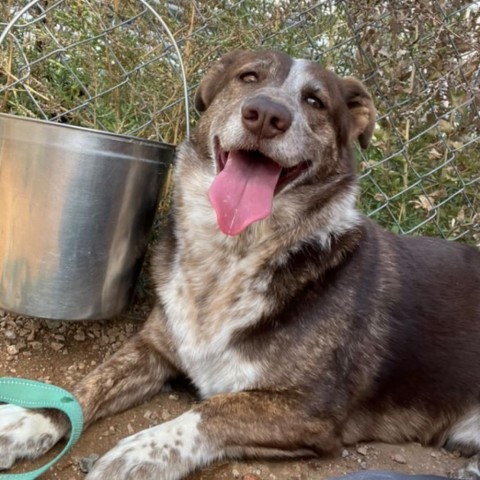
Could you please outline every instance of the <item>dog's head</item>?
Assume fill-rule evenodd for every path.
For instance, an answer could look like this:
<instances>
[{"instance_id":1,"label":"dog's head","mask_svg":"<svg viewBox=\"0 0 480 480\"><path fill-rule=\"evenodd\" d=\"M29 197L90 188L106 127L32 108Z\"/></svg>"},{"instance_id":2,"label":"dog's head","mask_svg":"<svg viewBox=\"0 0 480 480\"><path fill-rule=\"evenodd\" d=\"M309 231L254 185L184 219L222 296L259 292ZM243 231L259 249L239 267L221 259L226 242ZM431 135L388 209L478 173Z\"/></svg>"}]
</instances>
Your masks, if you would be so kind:
<instances>
[{"instance_id":1,"label":"dog's head","mask_svg":"<svg viewBox=\"0 0 480 480\"><path fill-rule=\"evenodd\" d=\"M255 52L236 51L226 55L213 65L199 86L195 99L195 106L202 114L194 139L209 159L214 177L209 193L209 198L216 212L219 225L223 232L233 236L240 233L252 223L270 215L274 201L294 190L305 195L339 179L353 176L354 168L351 151L352 143L357 140L363 149L368 146L375 125L375 111L370 95L359 81L352 77L342 78L310 61L294 59L282 53L273 51Z\"/></svg>"}]
</instances>

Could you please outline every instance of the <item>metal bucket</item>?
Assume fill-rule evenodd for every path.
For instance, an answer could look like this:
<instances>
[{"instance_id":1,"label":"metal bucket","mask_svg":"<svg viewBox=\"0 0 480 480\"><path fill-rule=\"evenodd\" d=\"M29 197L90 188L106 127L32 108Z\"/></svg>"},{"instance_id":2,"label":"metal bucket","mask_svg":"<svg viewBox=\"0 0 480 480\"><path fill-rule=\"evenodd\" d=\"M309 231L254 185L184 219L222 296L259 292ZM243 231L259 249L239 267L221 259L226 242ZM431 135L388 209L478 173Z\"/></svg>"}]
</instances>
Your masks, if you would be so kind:
<instances>
[{"instance_id":1,"label":"metal bucket","mask_svg":"<svg viewBox=\"0 0 480 480\"><path fill-rule=\"evenodd\" d=\"M107 318L119 314L129 301L142 263L159 198L165 191L169 168L173 160L174 147L156 142L41 121L0 114L0 307L18 313L46 318L72 320Z\"/></svg>"}]
</instances>

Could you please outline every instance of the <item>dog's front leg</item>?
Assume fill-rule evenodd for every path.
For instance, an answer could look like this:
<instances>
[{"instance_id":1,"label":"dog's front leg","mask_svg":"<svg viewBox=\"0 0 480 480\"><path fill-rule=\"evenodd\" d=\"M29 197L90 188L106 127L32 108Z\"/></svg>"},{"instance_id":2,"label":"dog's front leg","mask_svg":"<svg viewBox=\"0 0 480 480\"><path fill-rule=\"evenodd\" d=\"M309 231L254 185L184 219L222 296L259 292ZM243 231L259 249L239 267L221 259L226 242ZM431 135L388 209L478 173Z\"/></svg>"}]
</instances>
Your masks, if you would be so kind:
<instances>
[{"instance_id":1,"label":"dog's front leg","mask_svg":"<svg viewBox=\"0 0 480 480\"><path fill-rule=\"evenodd\" d=\"M144 401L159 391L168 378L178 373L174 366L174 355L169 348L167 334L162 335L163 316L160 308L156 307L150 316L144 329L128 341L119 351L84 378L73 390L82 408L86 427L97 419L117 412ZM36 409L31 410L11 405L0 405L0 469L9 469L19 458L36 458L46 452L69 431L69 422L63 414L56 410ZM153 339L149 336L154 329ZM151 333L144 333L148 329Z\"/></svg>"},{"instance_id":2,"label":"dog's front leg","mask_svg":"<svg viewBox=\"0 0 480 480\"><path fill-rule=\"evenodd\" d=\"M142 403L158 392L174 371L170 363L158 352L154 350L139 337L134 337L126 345L108 360L87 376L74 388L73 392L82 407L86 426L99 419L124 410L134 405Z\"/></svg>"},{"instance_id":3,"label":"dog's front leg","mask_svg":"<svg viewBox=\"0 0 480 480\"><path fill-rule=\"evenodd\" d=\"M123 440L98 461L86 480L109 480L113 478L120 480L141 480L145 479L170 480L180 479L194 470L221 458L237 458L255 456L295 456L316 454L339 449L340 443L335 433L335 421L327 415L315 415L307 408L307 404L297 394L264 392L259 391L228 394L215 396L173 420L138 433Z\"/></svg>"}]
</instances>

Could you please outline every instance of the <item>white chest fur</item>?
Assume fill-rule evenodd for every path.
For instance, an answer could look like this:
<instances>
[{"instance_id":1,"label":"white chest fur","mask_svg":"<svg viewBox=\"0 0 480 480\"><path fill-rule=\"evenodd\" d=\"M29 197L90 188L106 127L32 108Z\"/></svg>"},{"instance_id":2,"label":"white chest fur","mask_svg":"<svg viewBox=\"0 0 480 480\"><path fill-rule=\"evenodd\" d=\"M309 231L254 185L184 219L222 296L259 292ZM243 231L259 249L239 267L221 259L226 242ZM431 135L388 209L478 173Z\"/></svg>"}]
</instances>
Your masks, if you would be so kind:
<instances>
[{"instance_id":1,"label":"white chest fur","mask_svg":"<svg viewBox=\"0 0 480 480\"><path fill-rule=\"evenodd\" d=\"M261 376L261 365L246 359L231 346L232 335L239 329L253 324L269 311L271 300L268 292L270 279L267 273L261 274L263 259L268 253L259 248L245 249L241 255L232 250L232 244L236 239L228 238L218 230L214 213L204 193L199 196L198 191L206 192L203 188L190 191L190 199L194 199L185 215L188 227L182 232L168 283L158 291L165 307L169 329L176 344L177 352L183 367L204 397L224 392L231 392L258 387Z\"/></svg>"},{"instance_id":2,"label":"white chest fur","mask_svg":"<svg viewBox=\"0 0 480 480\"><path fill-rule=\"evenodd\" d=\"M208 259L210 265L193 272L186 272L180 268L174 268L170 282L161 292L167 315L167 322L177 348L177 352L185 370L198 388L202 396L206 397L219 393L238 391L258 386L261 366L246 359L230 345L232 335L240 328L253 324L265 310L268 302L258 284L246 275L242 262L235 262L222 271L222 267L216 263L215 254ZM214 277L210 275L215 268L218 272ZM207 281L216 276L217 281Z\"/></svg>"}]
</instances>

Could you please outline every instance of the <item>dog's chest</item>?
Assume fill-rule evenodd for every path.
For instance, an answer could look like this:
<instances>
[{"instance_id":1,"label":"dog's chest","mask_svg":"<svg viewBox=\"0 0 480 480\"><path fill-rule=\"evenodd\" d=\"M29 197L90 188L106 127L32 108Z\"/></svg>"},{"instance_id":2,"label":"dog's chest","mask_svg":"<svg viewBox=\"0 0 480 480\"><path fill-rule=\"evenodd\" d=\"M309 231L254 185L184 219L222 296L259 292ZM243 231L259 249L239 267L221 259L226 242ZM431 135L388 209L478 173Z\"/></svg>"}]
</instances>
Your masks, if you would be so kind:
<instances>
[{"instance_id":1,"label":"dog's chest","mask_svg":"<svg viewBox=\"0 0 480 480\"><path fill-rule=\"evenodd\" d=\"M261 375L261 368L258 363L248 360L236 349L232 346L232 336L241 329L253 324L269 310L268 275L260 273L258 256L252 255L242 258L227 258L221 249L212 249L211 240L208 253L201 251L201 242L197 242L195 255L189 255L187 259L178 254L169 281L160 293L164 303L167 316L167 323L176 344L177 352L185 370L197 387L204 398L219 393L238 391L258 386Z\"/></svg>"}]
</instances>

